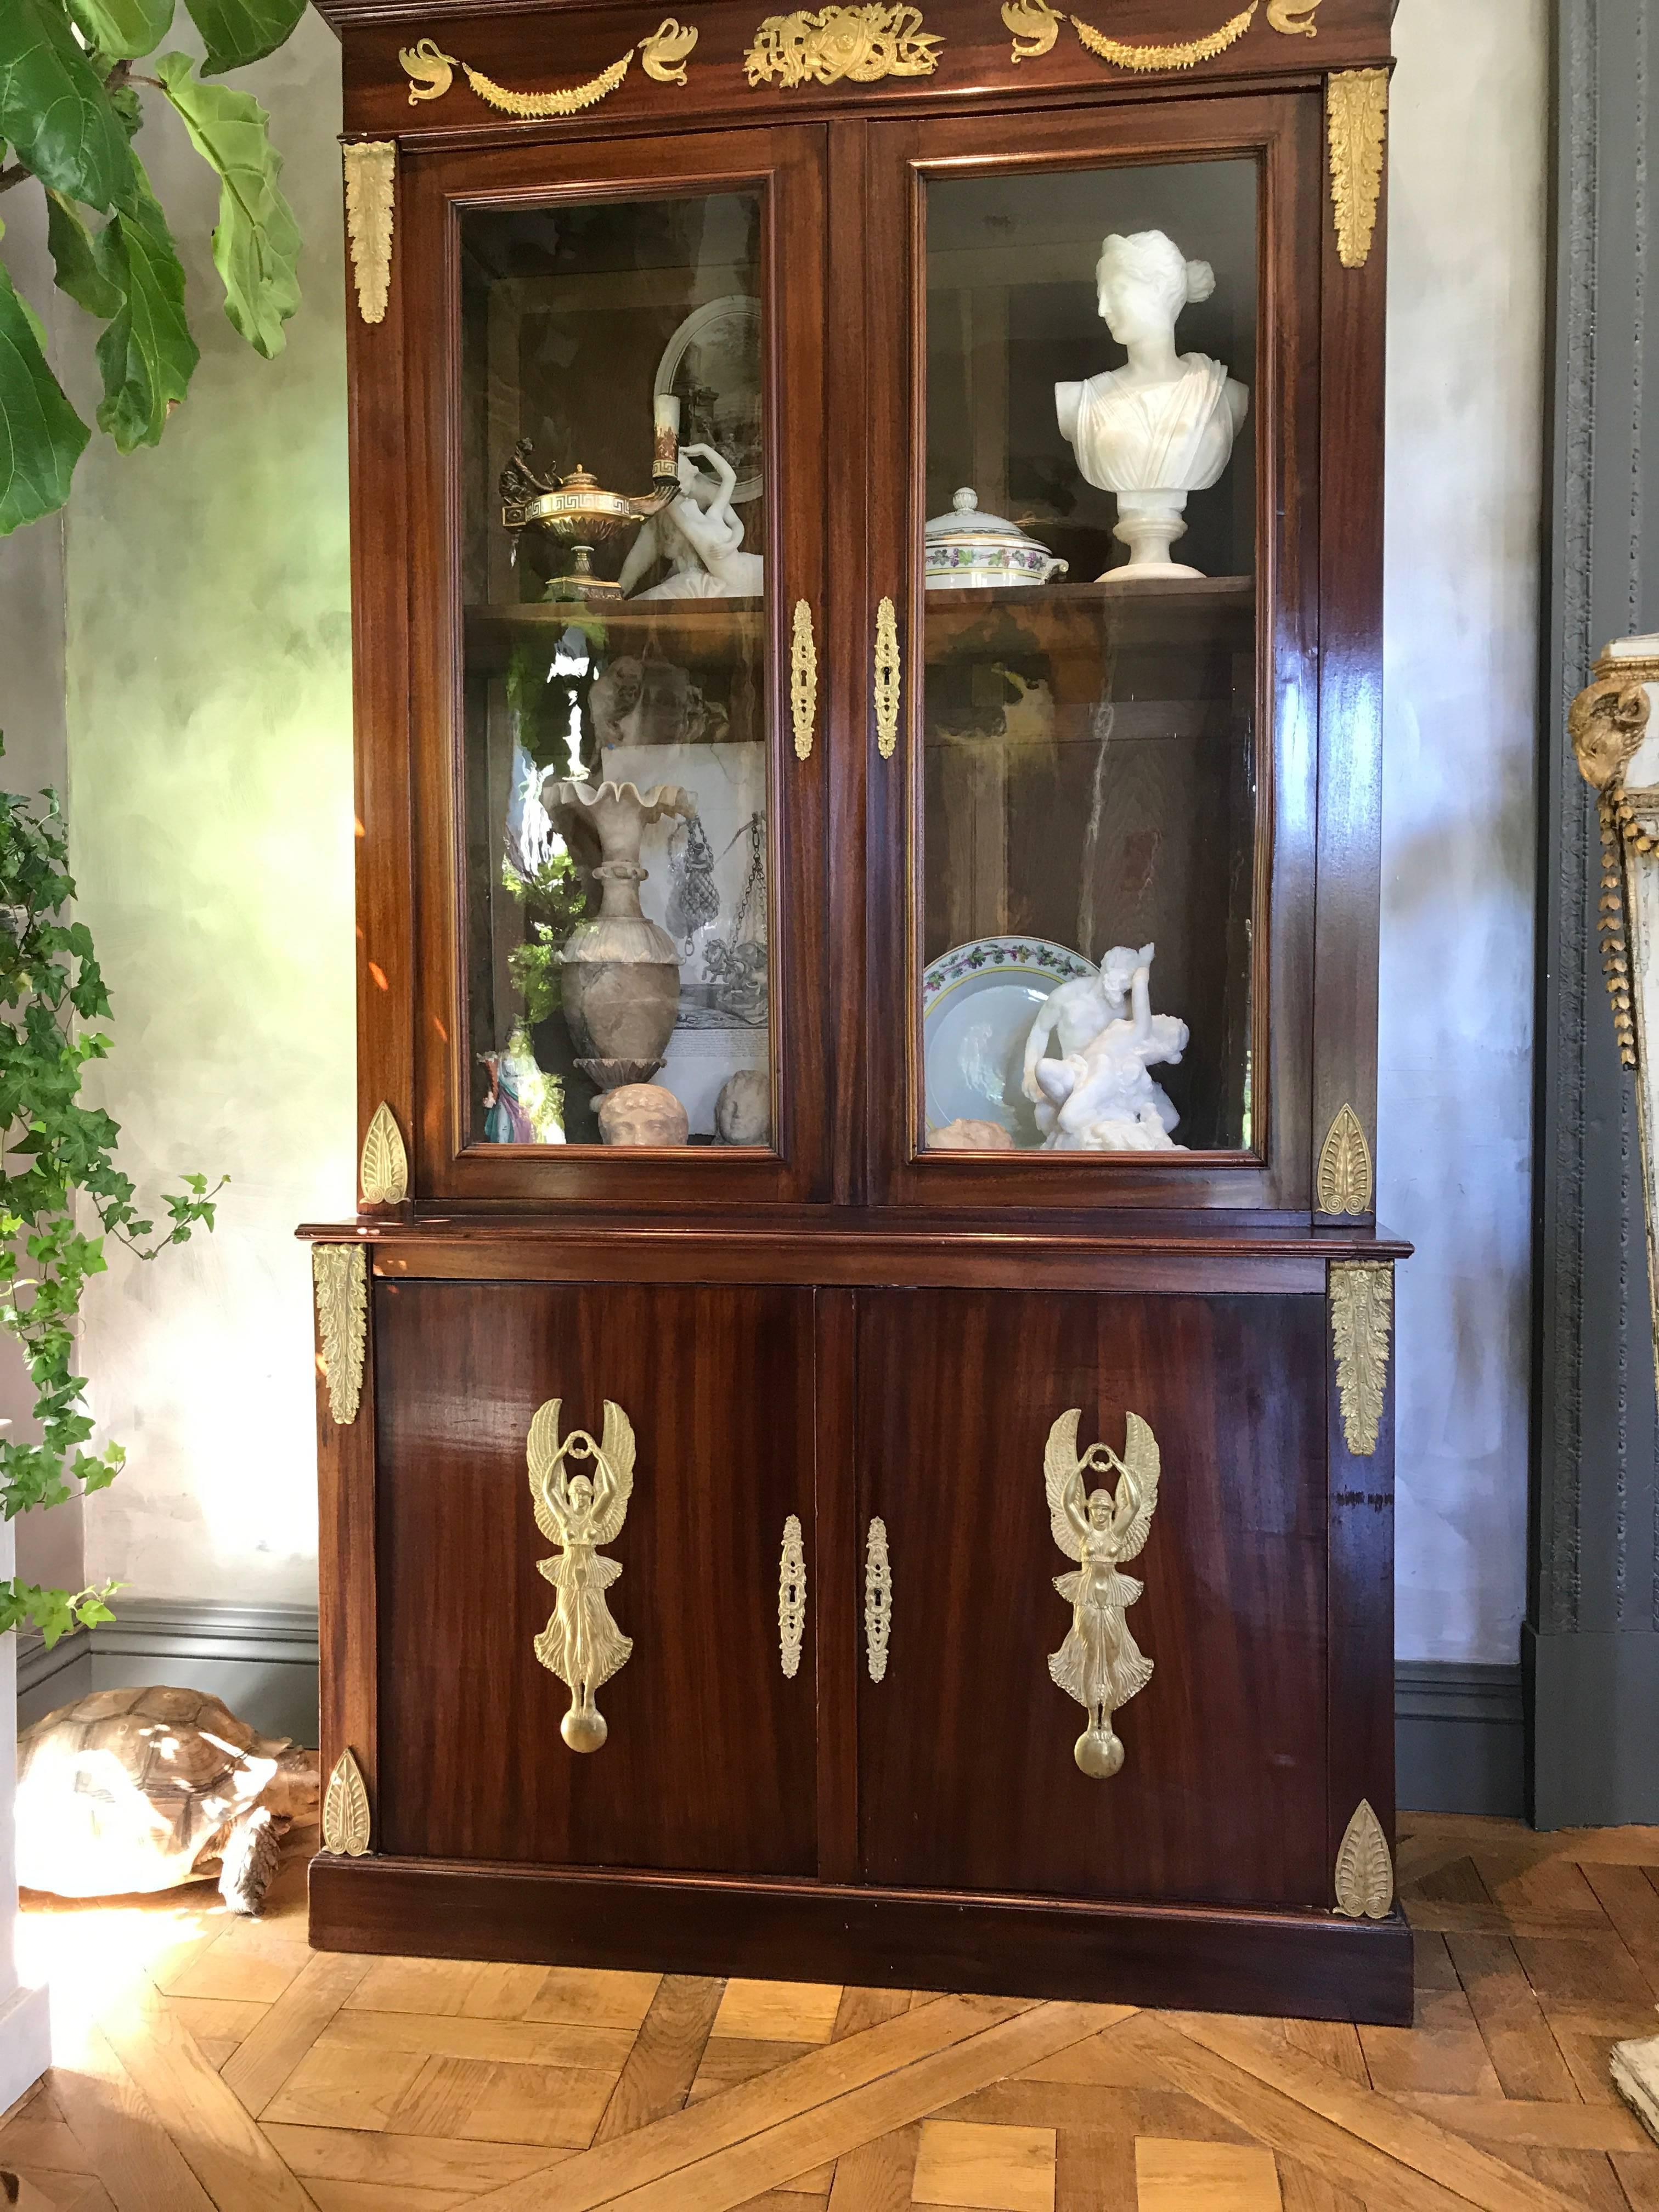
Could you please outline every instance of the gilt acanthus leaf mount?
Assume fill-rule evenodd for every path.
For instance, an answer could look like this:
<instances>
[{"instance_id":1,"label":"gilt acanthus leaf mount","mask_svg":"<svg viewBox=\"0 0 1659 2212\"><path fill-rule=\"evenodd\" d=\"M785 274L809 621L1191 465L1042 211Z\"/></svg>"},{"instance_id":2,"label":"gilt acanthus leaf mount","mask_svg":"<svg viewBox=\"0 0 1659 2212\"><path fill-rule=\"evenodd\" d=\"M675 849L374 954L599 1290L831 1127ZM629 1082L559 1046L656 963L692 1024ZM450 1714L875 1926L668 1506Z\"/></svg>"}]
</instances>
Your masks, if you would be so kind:
<instances>
[{"instance_id":1,"label":"gilt acanthus leaf mount","mask_svg":"<svg viewBox=\"0 0 1659 2212\"><path fill-rule=\"evenodd\" d=\"M1334 1118L1320 1152L1316 1178L1317 1210L1327 1215L1340 1217L1366 1216L1370 1212L1374 1189L1371 1158L1362 1124L1352 1106L1345 1103Z\"/></svg>"},{"instance_id":2,"label":"gilt acanthus leaf mount","mask_svg":"<svg viewBox=\"0 0 1659 2212\"><path fill-rule=\"evenodd\" d=\"M1393 1315L1393 1267L1390 1262L1334 1261L1328 1269L1329 1301L1341 1416L1347 1450L1355 1456L1370 1456L1376 1451L1385 1401Z\"/></svg>"},{"instance_id":3,"label":"gilt acanthus leaf mount","mask_svg":"<svg viewBox=\"0 0 1659 2212\"><path fill-rule=\"evenodd\" d=\"M372 1118L363 1144L360 1165L360 1187L363 1201L369 1205L402 1204L408 1197L409 1175L407 1154L400 1129L388 1103L382 1102Z\"/></svg>"},{"instance_id":4,"label":"gilt acanthus leaf mount","mask_svg":"<svg viewBox=\"0 0 1659 2212\"><path fill-rule=\"evenodd\" d=\"M1348 1823L1337 1854L1334 1885L1337 1912L1347 1917L1378 1920L1387 1917L1394 1903L1394 1871L1386 1838L1376 1815L1367 1800L1361 1799Z\"/></svg>"},{"instance_id":5,"label":"gilt acanthus leaf mount","mask_svg":"<svg viewBox=\"0 0 1659 2212\"><path fill-rule=\"evenodd\" d=\"M368 1854L371 1839L371 1814L363 1777L353 1753L349 1748L341 1754L331 1775L324 1801L321 1826L324 1849L332 1855L356 1857Z\"/></svg>"},{"instance_id":6,"label":"gilt acanthus leaf mount","mask_svg":"<svg viewBox=\"0 0 1659 2212\"><path fill-rule=\"evenodd\" d=\"M356 1421L361 1403L367 1336L367 1249L362 1244L318 1244L313 1246L313 1287L320 1351L319 1362L328 1389L331 1417L337 1426L349 1426Z\"/></svg>"},{"instance_id":7,"label":"gilt acanthus leaf mount","mask_svg":"<svg viewBox=\"0 0 1659 2212\"><path fill-rule=\"evenodd\" d=\"M394 219L397 149L392 141L359 141L344 143L342 149L348 236L360 312L363 323L377 325L384 320L389 295Z\"/></svg>"},{"instance_id":8,"label":"gilt acanthus leaf mount","mask_svg":"<svg viewBox=\"0 0 1659 2212\"><path fill-rule=\"evenodd\" d=\"M1328 79L1328 134L1332 198L1340 262L1347 270L1364 268L1369 258L1374 233L1382 179L1388 115L1389 76L1383 69L1336 73Z\"/></svg>"}]
</instances>

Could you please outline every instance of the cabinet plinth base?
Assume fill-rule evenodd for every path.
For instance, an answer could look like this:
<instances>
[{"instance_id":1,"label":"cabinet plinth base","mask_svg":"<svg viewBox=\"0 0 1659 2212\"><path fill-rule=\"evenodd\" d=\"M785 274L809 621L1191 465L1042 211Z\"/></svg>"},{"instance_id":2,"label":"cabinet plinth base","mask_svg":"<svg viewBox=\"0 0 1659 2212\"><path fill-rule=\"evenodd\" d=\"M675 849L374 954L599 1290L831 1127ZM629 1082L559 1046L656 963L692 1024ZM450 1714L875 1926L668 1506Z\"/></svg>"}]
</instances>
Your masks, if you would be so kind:
<instances>
[{"instance_id":1,"label":"cabinet plinth base","mask_svg":"<svg viewBox=\"0 0 1659 2212\"><path fill-rule=\"evenodd\" d=\"M957 1990L1409 2026L1413 2016L1413 1939L1398 1909L1382 1923L1355 1922L1318 1912L1268 1912L1197 1905L1122 1905L838 1887L800 1882L528 1869L378 1857L351 1861L320 1855L310 1866L310 1941L318 1949Z\"/></svg>"}]
</instances>

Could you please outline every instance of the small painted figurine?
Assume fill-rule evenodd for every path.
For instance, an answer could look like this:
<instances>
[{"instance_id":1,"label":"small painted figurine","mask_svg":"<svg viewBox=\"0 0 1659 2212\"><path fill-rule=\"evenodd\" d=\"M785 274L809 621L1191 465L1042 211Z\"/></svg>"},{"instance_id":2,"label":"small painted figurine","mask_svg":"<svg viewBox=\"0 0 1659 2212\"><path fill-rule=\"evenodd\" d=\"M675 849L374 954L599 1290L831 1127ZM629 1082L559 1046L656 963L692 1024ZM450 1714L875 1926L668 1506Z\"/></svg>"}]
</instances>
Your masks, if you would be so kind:
<instances>
[{"instance_id":1,"label":"small painted figurine","mask_svg":"<svg viewBox=\"0 0 1659 2212\"><path fill-rule=\"evenodd\" d=\"M489 1075L484 1103L486 1141L497 1144L534 1145L564 1145L562 1086L557 1078L546 1075L537 1062L526 1024L521 1020L513 1027L506 1053L479 1055Z\"/></svg>"},{"instance_id":2,"label":"small painted figurine","mask_svg":"<svg viewBox=\"0 0 1659 2212\"><path fill-rule=\"evenodd\" d=\"M1079 1571L1054 1578L1054 1587L1073 1607L1073 1628L1048 1663L1052 1680L1087 1710L1088 1725L1073 1748L1078 1767L1093 1778L1108 1778L1121 1768L1125 1748L1111 1727L1113 1713L1146 1685L1153 1663L1140 1652L1126 1624L1127 1607L1143 1595L1143 1583L1119 1571L1120 1563L1137 1558L1146 1541L1158 1498L1161 1453L1146 1420L1129 1413L1124 1457L1096 1443L1079 1458L1076 1449L1080 1409L1072 1409L1053 1424L1045 1451L1045 1486L1054 1540ZM1103 1486L1085 1495L1085 1472L1115 1468L1120 1477L1115 1498Z\"/></svg>"},{"instance_id":3,"label":"small painted figurine","mask_svg":"<svg viewBox=\"0 0 1659 2212\"><path fill-rule=\"evenodd\" d=\"M625 1665L634 1647L610 1614L605 1594L622 1573L621 1563L599 1556L597 1547L615 1540L624 1523L633 1486L635 1442L631 1423L620 1407L607 1400L601 1442L578 1430L559 1443L560 1400L544 1403L532 1419L528 1439L529 1478L536 1520L543 1535L562 1548L558 1558L537 1563L556 1592L556 1610L533 1645L538 1660L572 1691L572 1704L561 1723L561 1735L574 1752L596 1752L606 1740L608 1726L594 1704L595 1692ZM567 1462L592 1462L594 1475L567 1474Z\"/></svg>"}]
</instances>

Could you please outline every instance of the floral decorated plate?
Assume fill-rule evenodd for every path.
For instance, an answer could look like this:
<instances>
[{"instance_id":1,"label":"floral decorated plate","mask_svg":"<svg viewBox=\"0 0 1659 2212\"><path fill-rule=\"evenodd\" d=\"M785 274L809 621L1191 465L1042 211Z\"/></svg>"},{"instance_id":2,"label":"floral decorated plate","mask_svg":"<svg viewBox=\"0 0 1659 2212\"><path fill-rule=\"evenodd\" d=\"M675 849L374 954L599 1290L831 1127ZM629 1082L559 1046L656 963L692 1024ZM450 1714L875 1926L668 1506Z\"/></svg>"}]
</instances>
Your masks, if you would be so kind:
<instances>
[{"instance_id":1,"label":"floral decorated plate","mask_svg":"<svg viewBox=\"0 0 1659 2212\"><path fill-rule=\"evenodd\" d=\"M1009 936L980 939L953 948L928 964L923 977L923 1036L927 1123L930 1135L958 1119L993 1121L1010 1131L1018 1149L1036 1149L1042 1142L1032 1105L1021 1089L1025 1039L1038 1009L1060 983L1097 973L1097 964L1066 947L1037 938Z\"/></svg>"}]
</instances>

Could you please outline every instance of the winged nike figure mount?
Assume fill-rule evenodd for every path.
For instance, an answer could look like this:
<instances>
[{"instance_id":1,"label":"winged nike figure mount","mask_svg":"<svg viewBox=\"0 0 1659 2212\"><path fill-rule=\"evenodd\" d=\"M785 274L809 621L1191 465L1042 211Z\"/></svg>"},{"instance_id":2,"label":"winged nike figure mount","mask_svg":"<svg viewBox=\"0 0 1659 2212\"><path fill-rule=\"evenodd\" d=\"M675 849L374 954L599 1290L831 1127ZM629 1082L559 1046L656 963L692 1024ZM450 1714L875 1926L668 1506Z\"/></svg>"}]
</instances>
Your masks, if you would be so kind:
<instances>
[{"instance_id":1,"label":"winged nike figure mount","mask_svg":"<svg viewBox=\"0 0 1659 2212\"><path fill-rule=\"evenodd\" d=\"M1113 1713L1144 1687L1153 1673L1153 1662L1140 1652L1127 1626L1127 1607L1143 1595L1143 1583L1119 1571L1121 1563L1136 1559L1146 1542L1158 1500L1160 1450L1148 1424L1133 1412L1128 1414L1123 1457L1097 1443L1079 1456L1076 1449L1080 1409L1071 1409L1054 1421L1044 1455L1045 1489L1055 1542L1079 1565L1078 1571L1054 1577L1054 1588L1073 1606L1073 1628L1048 1662L1053 1681L1086 1709L1089 1723L1073 1747L1077 1765L1091 1778L1109 1779L1124 1764L1125 1747L1112 1728ZM1085 1473L1115 1469L1120 1476L1115 1495L1102 1486L1085 1495Z\"/></svg>"},{"instance_id":2,"label":"winged nike figure mount","mask_svg":"<svg viewBox=\"0 0 1659 2212\"><path fill-rule=\"evenodd\" d=\"M559 1442L560 1400L545 1403L532 1419L528 1437L529 1480L536 1520L544 1536L562 1548L558 1557L537 1563L556 1592L555 1611L533 1646L539 1662L569 1687L573 1700L560 1725L564 1741L575 1753L596 1752L607 1740L607 1723L593 1701L597 1690L627 1664L633 1641L621 1633L608 1608L605 1593L623 1571L619 1562L599 1556L598 1547L615 1540L623 1527L633 1488L635 1443L632 1424L619 1407L606 1400L601 1441L580 1430ZM568 1472L574 1462L592 1463L592 1474Z\"/></svg>"}]
</instances>

